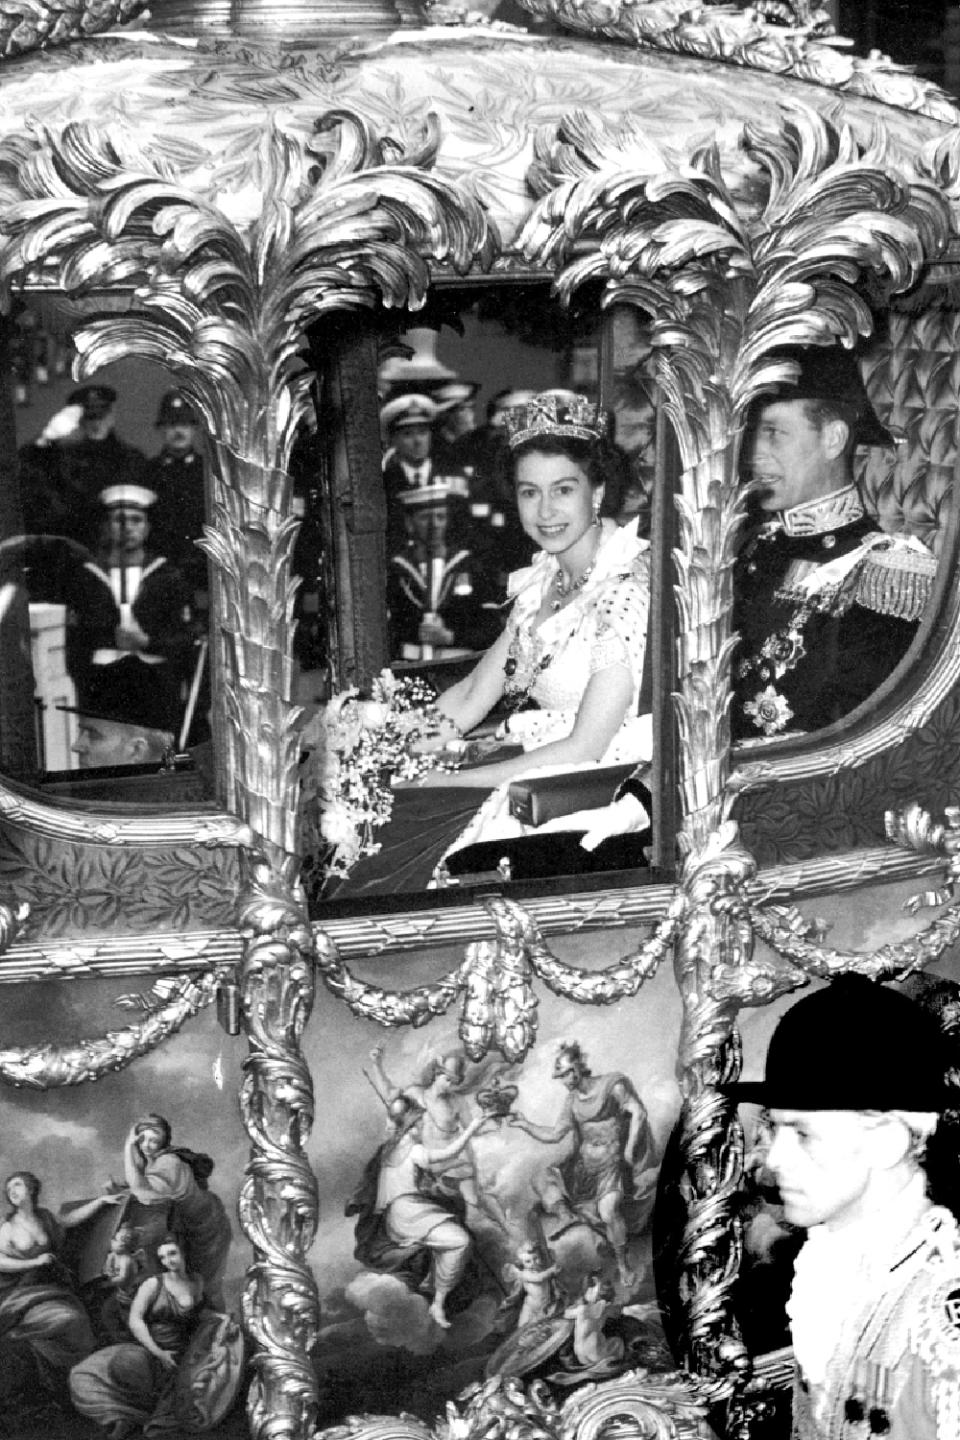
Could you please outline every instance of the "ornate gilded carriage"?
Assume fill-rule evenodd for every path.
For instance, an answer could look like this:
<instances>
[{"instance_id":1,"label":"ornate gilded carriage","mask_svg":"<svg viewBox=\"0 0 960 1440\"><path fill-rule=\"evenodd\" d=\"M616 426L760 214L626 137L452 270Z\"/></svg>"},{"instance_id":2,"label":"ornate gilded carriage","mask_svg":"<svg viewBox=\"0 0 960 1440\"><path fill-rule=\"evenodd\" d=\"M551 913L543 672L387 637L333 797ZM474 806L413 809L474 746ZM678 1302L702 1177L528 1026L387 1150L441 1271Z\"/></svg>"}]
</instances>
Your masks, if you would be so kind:
<instances>
[{"instance_id":1,"label":"ornate gilded carriage","mask_svg":"<svg viewBox=\"0 0 960 1440\"><path fill-rule=\"evenodd\" d=\"M246 1044L239 1098L250 1149L238 1210L250 1253L242 1311L255 1356L247 1414L252 1435L306 1438L318 1425L317 1179L306 1157L316 1098L302 1038L314 1008L402 1030L455 1012L466 1052L520 1062L535 1045L540 991L579 1005L644 1008L645 988L670 956L682 1008L679 1056L684 1233L676 1259L686 1377L634 1372L550 1411L531 1398L524 1423L591 1433L611 1420L692 1435L708 1411L744 1434L751 1402L779 1372L747 1355L730 1302L742 1251L736 1201L743 1165L743 1130L713 1088L740 1065L739 1021L805 983L849 969L898 979L948 958L960 921L951 890L958 785L956 427L957 111L946 95L882 58L859 59L830 44L826 16L796 5L789 16L665 4L592 6L525 1L528 29L432 7L154 7L149 29L112 30L139 8L7 7L0 21L6 60L0 81L0 262L6 293L50 298L72 317L78 379L133 355L161 364L203 415L215 456L205 546L211 561L216 799L197 802L161 786L147 801L59 799L21 777L25 717L16 645L4 640L0 862L5 899L0 979L22 993L134 975L153 978L129 1025L68 1041L5 1036L0 1071L6 1084L45 1092L100 1080L153 1053L209 1004ZM333 596L329 631L337 683L366 682L385 663L376 366L396 312L551 285L554 304L641 315L654 360L664 454L654 501L656 868L641 883L499 887L307 917L296 823L299 740L293 689L293 442L312 413ZM862 482L883 527L933 540L939 563L935 593L910 655L891 680L847 721L817 735L731 751L728 719L733 564L744 507L737 466L740 430L777 344L855 342L880 332L864 363L877 410L906 436L893 468L871 461ZM509 1423L517 1395L489 1385L448 1415L449 1432ZM897 915L900 898L946 866L932 921ZM850 938L834 949L799 908L810 896L833 910ZM6 404L5 525L16 531L12 407ZM409 960L453 952L450 966L412 985L402 974ZM888 943L865 946L855 920L872 908L884 914ZM359 1429L426 1434L426 1422L367 1417ZM326 1092L320 1126L335 1123L337 1100Z\"/></svg>"}]
</instances>

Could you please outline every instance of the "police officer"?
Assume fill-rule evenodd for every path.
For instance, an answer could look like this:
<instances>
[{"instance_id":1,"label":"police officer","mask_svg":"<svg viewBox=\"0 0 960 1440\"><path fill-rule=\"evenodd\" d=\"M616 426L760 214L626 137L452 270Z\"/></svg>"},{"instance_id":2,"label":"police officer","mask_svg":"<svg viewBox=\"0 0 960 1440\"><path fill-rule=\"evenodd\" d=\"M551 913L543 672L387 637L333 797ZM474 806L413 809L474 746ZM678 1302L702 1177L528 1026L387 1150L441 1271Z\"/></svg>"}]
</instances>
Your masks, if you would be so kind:
<instances>
[{"instance_id":1,"label":"police officer","mask_svg":"<svg viewBox=\"0 0 960 1440\"><path fill-rule=\"evenodd\" d=\"M158 495L153 514L153 537L156 548L181 570L193 590L207 588L207 560L195 543L202 535L205 518L205 468L197 417L189 401L176 389L162 395L154 426L161 431L162 449L149 463L146 484Z\"/></svg>"},{"instance_id":2,"label":"police officer","mask_svg":"<svg viewBox=\"0 0 960 1440\"><path fill-rule=\"evenodd\" d=\"M798 379L757 404L745 442L747 469L756 487L755 523L740 552L735 570L734 626L741 636L733 667L734 693L731 729L735 738L766 738L821 728L847 714L878 688L906 653L929 594L935 569L934 557L916 540L884 535L866 510L853 478L853 456L857 445L892 445L893 440L870 406L856 363L846 350L835 348L781 351L798 366Z\"/></svg>"},{"instance_id":3,"label":"police officer","mask_svg":"<svg viewBox=\"0 0 960 1440\"><path fill-rule=\"evenodd\" d=\"M139 449L118 438L115 432L117 393L110 385L88 384L69 393L66 406L52 417L36 441L19 452L21 496L26 533L64 536L94 550L98 544L101 513L96 499L103 487L115 484L143 484L147 459Z\"/></svg>"},{"instance_id":4,"label":"police officer","mask_svg":"<svg viewBox=\"0 0 960 1440\"><path fill-rule=\"evenodd\" d=\"M922 1157L942 1111L958 1104L944 1084L947 1062L937 1019L901 992L850 975L797 1002L779 1022L769 1045L764 1080L721 1086L730 1097L767 1106L772 1135L765 1163L777 1181L786 1221L808 1232L796 1261L788 1310L796 1365L793 1440L955 1440L960 1431L960 1235L954 1215L928 1198Z\"/></svg>"}]
</instances>

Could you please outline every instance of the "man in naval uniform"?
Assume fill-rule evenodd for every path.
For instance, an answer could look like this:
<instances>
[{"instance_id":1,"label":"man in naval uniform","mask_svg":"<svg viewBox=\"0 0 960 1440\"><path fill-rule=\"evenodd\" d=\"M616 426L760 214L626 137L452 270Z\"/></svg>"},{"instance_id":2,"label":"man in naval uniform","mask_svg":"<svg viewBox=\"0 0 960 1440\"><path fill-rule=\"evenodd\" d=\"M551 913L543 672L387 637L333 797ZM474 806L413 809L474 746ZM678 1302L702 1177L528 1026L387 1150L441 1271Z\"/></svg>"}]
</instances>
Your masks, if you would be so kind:
<instances>
[{"instance_id":1,"label":"man in naval uniform","mask_svg":"<svg viewBox=\"0 0 960 1440\"><path fill-rule=\"evenodd\" d=\"M177 695L187 673L193 647L188 593L179 570L150 548L150 510L157 497L142 486L116 485L107 487L99 497L105 518L105 539L96 556L83 563L75 561L64 590L69 615L66 646L67 667L76 685L80 704L86 703L89 685L100 681L103 669L135 653L145 666L156 667L171 694Z\"/></svg>"},{"instance_id":2,"label":"man in naval uniform","mask_svg":"<svg viewBox=\"0 0 960 1440\"><path fill-rule=\"evenodd\" d=\"M944 1086L947 1060L937 1019L902 993L858 976L846 976L797 1002L780 1020L770 1041L763 1080L721 1086L731 1098L766 1106L772 1131L766 1163L777 1181L786 1221L808 1232L796 1260L788 1310L795 1360L793 1440L955 1440L960 1433L960 1234L955 1216L929 1199L922 1157L943 1110L957 1105L958 1097Z\"/></svg>"},{"instance_id":3,"label":"man in naval uniform","mask_svg":"<svg viewBox=\"0 0 960 1440\"><path fill-rule=\"evenodd\" d=\"M118 484L143 484L147 459L140 450L117 437L115 430L117 393L110 385L89 384L70 392L66 406L52 417L37 440L21 449L18 456L23 513L26 533L63 536L95 551L100 541L101 513L96 500L103 487Z\"/></svg>"},{"instance_id":4,"label":"man in naval uniform","mask_svg":"<svg viewBox=\"0 0 960 1440\"><path fill-rule=\"evenodd\" d=\"M489 565L472 547L467 501L467 481L462 475L436 475L417 487L404 490L399 497L407 529L407 540L389 556L387 592L392 656L405 659L438 658L449 653L485 649L497 639L502 628L499 598Z\"/></svg>"},{"instance_id":5,"label":"man in naval uniform","mask_svg":"<svg viewBox=\"0 0 960 1440\"><path fill-rule=\"evenodd\" d=\"M839 348L780 351L798 366L798 380L758 402L744 446L748 471L757 491L758 521L743 543L735 570L734 627L741 635L733 666L734 699L730 725L735 739L764 738L819 729L849 713L879 687L907 652L930 590L935 569L934 557L913 538L884 535L866 510L853 478L853 456L857 445L892 445L893 439L872 410L853 356Z\"/></svg>"}]
</instances>

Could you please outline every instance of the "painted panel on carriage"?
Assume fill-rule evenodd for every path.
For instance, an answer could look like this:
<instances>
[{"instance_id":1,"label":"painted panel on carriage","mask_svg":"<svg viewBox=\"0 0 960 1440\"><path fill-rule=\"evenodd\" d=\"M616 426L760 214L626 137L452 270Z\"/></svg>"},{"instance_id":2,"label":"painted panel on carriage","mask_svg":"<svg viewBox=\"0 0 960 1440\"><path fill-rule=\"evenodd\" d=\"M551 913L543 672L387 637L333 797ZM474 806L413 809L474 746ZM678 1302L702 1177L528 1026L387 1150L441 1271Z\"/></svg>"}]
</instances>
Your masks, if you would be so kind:
<instances>
[{"instance_id":1,"label":"painted panel on carriage","mask_svg":"<svg viewBox=\"0 0 960 1440\"><path fill-rule=\"evenodd\" d=\"M247 1149L236 1105L241 1041L227 1039L208 1010L159 1050L128 1070L98 1082L40 1092L0 1086L0 1427L5 1440L97 1440L113 1424L191 1432L183 1417L184 1396L200 1399L210 1437L225 1440L247 1434L243 1410L244 1348L238 1323L243 1276L249 1251L237 1221L236 1202ZM126 1024L130 1012L114 1008L117 986L95 982L70 986L47 984L4 987L5 1045L67 1044ZM139 1296L154 1341L182 1358L172 1378L130 1331ZM198 1376L217 1376L211 1390L196 1389Z\"/></svg>"},{"instance_id":2,"label":"painted panel on carriage","mask_svg":"<svg viewBox=\"0 0 960 1440\"><path fill-rule=\"evenodd\" d=\"M309 1146L320 1182L320 1227L313 1253L323 1317L319 1358L323 1424L334 1424L349 1413L410 1411L429 1420L464 1386L491 1374L543 1377L560 1398L577 1385L641 1365L671 1365L654 1291L652 1221L661 1154L680 1107L675 1071L681 1008L671 976L664 970L634 999L609 1008L577 1006L540 991L538 1043L521 1063L508 1066L498 1054L476 1064L465 1057L452 1017L417 1031L384 1032L334 1009L312 1024L306 1047L319 1097L337 1095L337 1124L317 1126ZM626 935L560 941L551 947L569 963L609 963L631 947ZM432 982L443 971L435 957L403 965L403 987ZM367 979L394 988L400 973L395 963L363 968Z\"/></svg>"}]
</instances>

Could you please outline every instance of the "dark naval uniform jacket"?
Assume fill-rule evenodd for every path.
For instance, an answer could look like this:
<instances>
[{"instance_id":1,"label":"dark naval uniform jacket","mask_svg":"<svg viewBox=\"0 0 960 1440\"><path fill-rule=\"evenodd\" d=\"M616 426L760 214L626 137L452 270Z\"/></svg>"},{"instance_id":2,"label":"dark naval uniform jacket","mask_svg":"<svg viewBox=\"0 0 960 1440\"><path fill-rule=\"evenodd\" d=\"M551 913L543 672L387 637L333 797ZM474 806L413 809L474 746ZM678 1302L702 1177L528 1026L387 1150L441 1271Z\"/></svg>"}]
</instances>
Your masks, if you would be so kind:
<instances>
[{"instance_id":1,"label":"dark naval uniform jacket","mask_svg":"<svg viewBox=\"0 0 960 1440\"><path fill-rule=\"evenodd\" d=\"M747 536L735 568L734 627L741 636L734 656L731 728L734 740L817 730L849 713L879 687L906 653L929 594L935 568L934 557L919 542L883 534L856 503L851 520L809 533L788 534L779 520L769 521Z\"/></svg>"},{"instance_id":2,"label":"dark naval uniform jacket","mask_svg":"<svg viewBox=\"0 0 960 1440\"><path fill-rule=\"evenodd\" d=\"M98 497L104 488L119 484L145 484L146 456L112 432L102 440L68 438L24 446L18 453L22 509L26 534L64 535L93 550L97 549L103 513Z\"/></svg>"},{"instance_id":3,"label":"dark naval uniform jacket","mask_svg":"<svg viewBox=\"0 0 960 1440\"><path fill-rule=\"evenodd\" d=\"M206 520L204 462L203 455L193 449L183 455L164 450L148 464L145 482L158 496L151 517L151 544L178 568L192 588L205 588L207 581L207 558L194 543L201 538Z\"/></svg>"}]
</instances>

